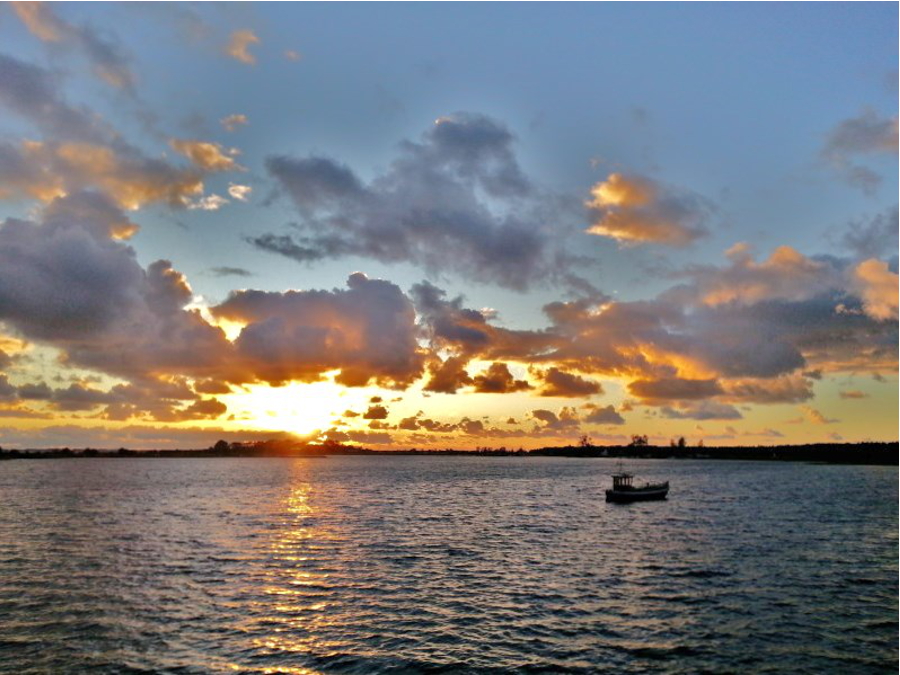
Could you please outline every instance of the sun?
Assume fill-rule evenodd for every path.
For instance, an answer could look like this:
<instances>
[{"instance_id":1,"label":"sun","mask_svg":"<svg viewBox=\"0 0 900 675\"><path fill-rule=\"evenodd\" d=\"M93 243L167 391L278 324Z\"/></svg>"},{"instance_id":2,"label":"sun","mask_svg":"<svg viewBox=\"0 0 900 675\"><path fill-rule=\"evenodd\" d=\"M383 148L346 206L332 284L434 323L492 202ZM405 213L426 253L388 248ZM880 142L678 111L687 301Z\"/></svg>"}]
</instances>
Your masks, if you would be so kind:
<instances>
[{"instance_id":1,"label":"sun","mask_svg":"<svg viewBox=\"0 0 900 675\"><path fill-rule=\"evenodd\" d=\"M266 385L248 385L241 391L221 397L234 417L234 424L246 428L276 431L285 431L302 436L307 436L317 431L327 431L344 409L353 405L357 396L352 395L347 389L329 380L315 383L291 383L278 387Z\"/></svg>"}]
</instances>

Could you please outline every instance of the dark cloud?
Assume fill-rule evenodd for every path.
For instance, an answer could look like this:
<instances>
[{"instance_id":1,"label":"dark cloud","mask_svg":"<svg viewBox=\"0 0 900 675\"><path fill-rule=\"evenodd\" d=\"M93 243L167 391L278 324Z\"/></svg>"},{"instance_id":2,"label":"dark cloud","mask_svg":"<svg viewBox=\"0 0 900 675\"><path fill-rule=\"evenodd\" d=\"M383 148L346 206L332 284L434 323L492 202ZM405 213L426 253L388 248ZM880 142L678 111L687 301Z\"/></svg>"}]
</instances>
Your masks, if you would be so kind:
<instances>
[{"instance_id":1,"label":"dark cloud","mask_svg":"<svg viewBox=\"0 0 900 675\"><path fill-rule=\"evenodd\" d=\"M476 392L483 393L511 393L531 389L531 385L526 380L516 380L511 373L506 363L498 362L493 362L487 370L473 378L473 382Z\"/></svg>"},{"instance_id":2,"label":"dark cloud","mask_svg":"<svg viewBox=\"0 0 900 675\"><path fill-rule=\"evenodd\" d=\"M556 367L552 367L540 374L544 384L540 392L540 396L551 397L582 397L602 393L603 389L600 383L561 370Z\"/></svg>"},{"instance_id":3,"label":"dark cloud","mask_svg":"<svg viewBox=\"0 0 900 675\"><path fill-rule=\"evenodd\" d=\"M538 409L530 411L533 419L538 420L541 424L536 432L570 432L578 428L580 423L577 413L574 408L568 407L562 407L558 415L546 409Z\"/></svg>"},{"instance_id":4,"label":"dark cloud","mask_svg":"<svg viewBox=\"0 0 900 675\"><path fill-rule=\"evenodd\" d=\"M455 394L458 389L472 384L472 379L466 371L467 358L461 357L449 357L442 361L436 359L429 365L430 378L425 387L426 391Z\"/></svg>"},{"instance_id":5,"label":"dark cloud","mask_svg":"<svg viewBox=\"0 0 900 675\"><path fill-rule=\"evenodd\" d=\"M234 344L238 357L260 379L274 384L294 380L312 381L320 379L326 371L341 369L336 381L349 386L362 386L372 381L390 387L404 387L420 377L425 363L416 340L415 312L412 304L396 285L386 281L370 279L359 272L349 276L346 290L322 291L287 291L283 293L256 291L233 292L224 303L210 309L215 316L246 324Z\"/></svg>"},{"instance_id":6,"label":"dark cloud","mask_svg":"<svg viewBox=\"0 0 900 675\"><path fill-rule=\"evenodd\" d=\"M6 374L0 373L0 400L4 400L7 401L16 399L19 394L18 388L10 383Z\"/></svg>"},{"instance_id":7,"label":"dark cloud","mask_svg":"<svg viewBox=\"0 0 900 675\"><path fill-rule=\"evenodd\" d=\"M75 195L54 201L42 214L43 222L7 220L0 227L0 318L26 337L62 348L65 362L131 379L170 373L185 375L219 374L230 359L224 355L231 349L222 331L206 323L198 312L183 310L193 297L185 278L166 261L158 261L145 270L137 262L132 248L110 238L116 223L129 222L119 211L90 195Z\"/></svg>"},{"instance_id":8,"label":"dark cloud","mask_svg":"<svg viewBox=\"0 0 900 675\"><path fill-rule=\"evenodd\" d=\"M18 388L18 395L21 399L30 400L50 400L53 396L53 391L45 382L33 383L23 385Z\"/></svg>"},{"instance_id":9,"label":"dark cloud","mask_svg":"<svg viewBox=\"0 0 900 675\"><path fill-rule=\"evenodd\" d=\"M419 142L405 141L389 169L366 185L348 166L326 157L289 158L280 156L267 159L267 169L293 202L301 218L299 235L265 233L248 239L256 247L304 262L355 255L364 256L387 262L413 262L434 273L451 271L465 274L470 280L495 283L518 290L551 279L564 280L570 273L572 258L563 253L557 239L568 215L565 200L539 191L522 173L513 150L514 137L501 123L481 115L461 113L438 120Z\"/></svg>"},{"instance_id":10,"label":"dark cloud","mask_svg":"<svg viewBox=\"0 0 900 675\"><path fill-rule=\"evenodd\" d=\"M727 384L727 399L734 402L771 404L778 403L793 403L802 402L813 398L814 394L810 381L802 377L794 376L785 376L771 379L743 380L732 381Z\"/></svg>"},{"instance_id":11,"label":"dark cloud","mask_svg":"<svg viewBox=\"0 0 900 675\"><path fill-rule=\"evenodd\" d=\"M211 267L210 272L217 277L227 277L231 276L244 277L250 277L254 274L244 268L227 266Z\"/></svg>"},{"instance_id":12,"label":"dark cloud","mask_svg":"<svg viewBox=\"0 0 900 675\"><path fill-rule=\"evenodd\" d=\"M192 404L182 411L182 417L187 419L200 418L216 418L227 412L227 406L214 398L196 401Z\"/></svg>"},{"instance_id":13,"label":"dark cloud","mask_svg":"<svg viewBox=\"0 0 900 675\"><path fill-rule=\"evenodd\" d=\"M587 409L590 411L584 419L585 423L605 425L620 425L625 424L625 420L615 409L611 404L604 407L594 405L590 405Z\"/></svg>"},{"instance_id":14,"label":"dark cloud","mask_svg":"<svg viewBox=\"0 0 900 675\"><path fill-rule=\"evenodd\" d=\"M852 253L855 257L863 259L880 257L884 255L896 255L898 247L898 230L900 230L900 221L898 221L898 209L896 206L869 219L863 219L850 223L836 242L842 250Z\"/></svg>"},{"instance_id":15,"label":"dark cloud","mask_svg":"<svg viewBox=\"0 0 900 675\"><path fill-rule=\"evenodd\" d=\"M628 384L628 389L630 393L642 399L651 400L693 400L713 397L724 393L723 389L715 379L689 379L674 377L652 380L637 380Z\"/></svg>"},{"instance_id":16,"label":"dark cloud","mask_svg":"<svg viewBox=\"0 0 900 675\"><path fill-rule=\"evenodd\" d=\"M59 76L39 67L4 54L0 54L0 105L24 119L50 137L69 138L96 142L109 140L111 131L86 109L77 109L70 106L60 97L61 82Z\"/></svg>"},{"instance_id":17,"label":"dark cloud","mask_svg":"<svg viewBox=\"0 0 900 675\"><path fill-rule=\"evenodd\" d=\"M371 405L363 415L363 419L372 420L385 420L388 416L388 411L384 406L378 405Z\"/></svg>"},{"instance_id":18,"label":"dark cloud","mask_svg":"<svg viewBox=\"0 0 900 675\"><path fill-rule=\"evenodd\" d=\"M882 176L870 167L859 163L860 158L867 156L888 155L896 155L898 150L898 117L882 117L873 109L865 109L857 117L843 120L830 132L822 152L823 159L838 171L846 182L870 195L874 194L882 180Z\"/></svg>"}]
</instances>

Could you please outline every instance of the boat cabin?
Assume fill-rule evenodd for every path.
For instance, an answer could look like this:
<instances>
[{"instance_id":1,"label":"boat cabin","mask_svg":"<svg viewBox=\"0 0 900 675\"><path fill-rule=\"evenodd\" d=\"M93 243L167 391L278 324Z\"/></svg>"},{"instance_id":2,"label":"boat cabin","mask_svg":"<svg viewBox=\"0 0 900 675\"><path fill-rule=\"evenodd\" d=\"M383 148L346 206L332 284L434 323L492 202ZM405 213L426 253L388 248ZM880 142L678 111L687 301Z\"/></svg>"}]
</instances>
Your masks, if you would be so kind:
<instances>
[{"instance_id":1,"label":"boat cabin","mask_svg":"<svg viewBox=\"0 0 900 675\"><path fill-rule=\"evenodd\" d=\"M613 482L613 490L628 490L633 489L633 474L625 473L612 474Z\"/></svg>"}]
</instances>

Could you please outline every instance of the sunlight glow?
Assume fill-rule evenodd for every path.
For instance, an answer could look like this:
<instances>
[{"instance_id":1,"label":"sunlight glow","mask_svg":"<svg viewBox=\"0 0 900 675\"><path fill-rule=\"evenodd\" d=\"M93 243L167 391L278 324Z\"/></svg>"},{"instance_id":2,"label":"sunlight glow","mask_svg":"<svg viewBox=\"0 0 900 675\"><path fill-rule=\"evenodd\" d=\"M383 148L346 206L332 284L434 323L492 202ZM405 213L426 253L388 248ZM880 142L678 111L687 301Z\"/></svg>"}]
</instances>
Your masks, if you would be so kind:
<instances>
[{"instance_id":1,"label":"sunlight glow","mask_svg":"<svg viewBox=\"0 0 900 675\"><path fill-rule=\"evenodd\" d=\"M353 393L329 380L315 383L291 383L281 387L273 387L266 385L249 385L241 391L221 397L233 414L238 425L262 430L285 431L301 435L308 435L314 432L327 430L344 409L351 407L357 398L362 402L366 397L366 392Z\"/></svg>"}]
</instances>

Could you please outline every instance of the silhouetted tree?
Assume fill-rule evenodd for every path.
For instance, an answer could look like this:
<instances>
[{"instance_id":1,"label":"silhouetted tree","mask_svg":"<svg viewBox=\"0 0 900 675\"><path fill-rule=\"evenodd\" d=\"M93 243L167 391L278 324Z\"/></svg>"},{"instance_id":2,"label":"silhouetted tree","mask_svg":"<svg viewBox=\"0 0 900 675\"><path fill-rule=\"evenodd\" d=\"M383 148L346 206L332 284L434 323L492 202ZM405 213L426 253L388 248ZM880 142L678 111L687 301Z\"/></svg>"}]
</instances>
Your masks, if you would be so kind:
<instances>
[{"instance_id":1,"label":"silhouetted tree","mask_svg":"<svg viewBox=\"0 0 900 675\"><path fill-rule=\"evenodd\" d=\"M678 440L677 444L679 448L685 448L686 446L686 441L684 437L680 437Z\"/></svg>"},{"instance_id":2,"label":"silhouetted tree","mask_svg":"<svg viewBox=\"0 0 900 675\"><path fill-rule=\"evenodd\" d=\"M633 447L643 447L649 445L648 435L632 435L631 441L629 445Z\"/></svg>"},{"instance_id":3,"label":"silhouetted tree","mask_svg":"<svg viewBox=\"0 0 900 675\"><path fill-rule=\"evenodd\" d=\"M222 440L218 440L213 447L213 450L217 453L224 453L228 451L230 446L227 441Z\"/></svg>"}]
</instances>

